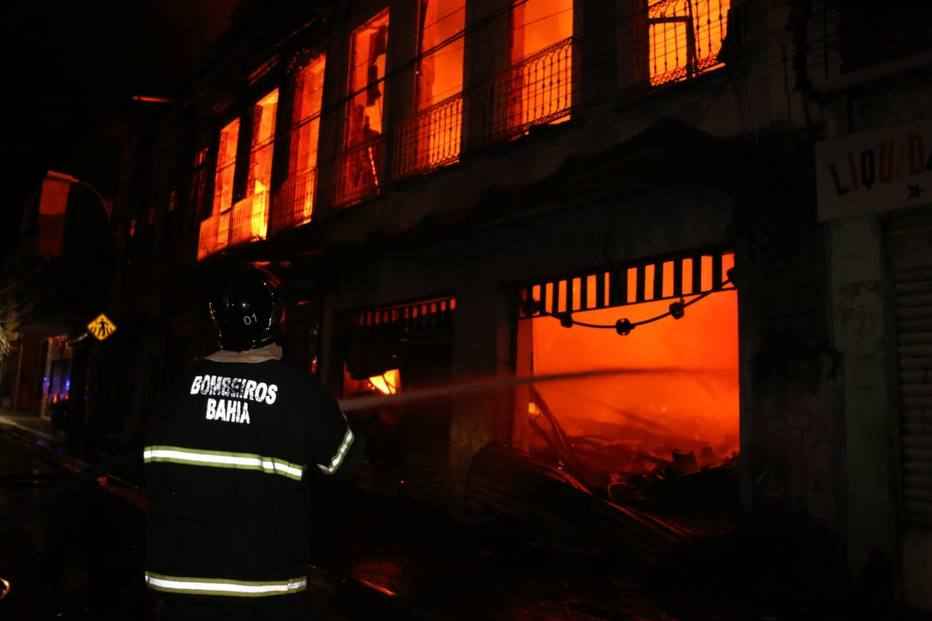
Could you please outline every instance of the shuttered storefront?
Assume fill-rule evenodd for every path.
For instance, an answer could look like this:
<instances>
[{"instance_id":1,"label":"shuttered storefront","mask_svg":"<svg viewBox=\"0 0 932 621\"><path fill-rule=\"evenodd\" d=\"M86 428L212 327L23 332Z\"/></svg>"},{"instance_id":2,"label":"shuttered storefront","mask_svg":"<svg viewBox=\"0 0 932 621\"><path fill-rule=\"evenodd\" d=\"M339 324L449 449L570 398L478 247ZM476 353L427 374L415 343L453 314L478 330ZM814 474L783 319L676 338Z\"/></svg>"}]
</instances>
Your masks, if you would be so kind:
<instances>
[{"instance_id":1,"label":"shuttered storefront","mask_svg":"<svg viewBox=\"0 0 932 621\"><path fill-rule=\"evenodd\" d=\"M903 516L908 524L927 528L932 527L932 208L925 208L901 215L892 221L887 233L887 240L892 266L894 283L898 381L899 385L899 409L901 421Z\"/></svg>"}]
</instances>

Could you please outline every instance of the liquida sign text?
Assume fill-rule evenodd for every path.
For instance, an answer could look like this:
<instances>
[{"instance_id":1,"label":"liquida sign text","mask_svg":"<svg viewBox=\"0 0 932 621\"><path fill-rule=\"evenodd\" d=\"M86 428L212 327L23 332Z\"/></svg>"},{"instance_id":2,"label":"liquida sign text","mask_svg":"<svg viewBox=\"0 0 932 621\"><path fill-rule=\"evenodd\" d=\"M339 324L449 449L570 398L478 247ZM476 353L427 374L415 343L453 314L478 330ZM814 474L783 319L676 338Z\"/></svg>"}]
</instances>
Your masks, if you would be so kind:
<instances>
[{"instance_id":1,"label":"liquida sign text","mask_svg":"<svg viewBox=\"0 0 932 621\"><path fill-rule=\"evenodd\" d=\"M816 148L820 219L828 219L901 208L932 201L932 123L923 123L903 128L887 129L861 133L842 139L820 143Z\"/></svg>"}]
</instances>

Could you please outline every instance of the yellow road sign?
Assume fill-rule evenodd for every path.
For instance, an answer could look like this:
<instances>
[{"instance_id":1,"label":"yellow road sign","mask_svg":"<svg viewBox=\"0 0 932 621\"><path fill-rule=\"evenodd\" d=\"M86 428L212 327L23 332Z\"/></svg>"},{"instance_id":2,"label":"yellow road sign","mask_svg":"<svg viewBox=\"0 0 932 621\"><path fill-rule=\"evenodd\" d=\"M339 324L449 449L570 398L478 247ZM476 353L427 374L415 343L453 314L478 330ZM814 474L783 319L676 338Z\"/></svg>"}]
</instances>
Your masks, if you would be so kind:
<instances>
[{"instance_id":1,"label":"yellow road sign","mask_svg":"<svg viewBox=\"0 0 932 621\"><path fill-rule=\"evenodd\" d=\"M87 327L89 332L100 341L103 341L112 335L117 329L116 325L104 314L102 313L89 323Z\"/></svg>"}]
</instances>

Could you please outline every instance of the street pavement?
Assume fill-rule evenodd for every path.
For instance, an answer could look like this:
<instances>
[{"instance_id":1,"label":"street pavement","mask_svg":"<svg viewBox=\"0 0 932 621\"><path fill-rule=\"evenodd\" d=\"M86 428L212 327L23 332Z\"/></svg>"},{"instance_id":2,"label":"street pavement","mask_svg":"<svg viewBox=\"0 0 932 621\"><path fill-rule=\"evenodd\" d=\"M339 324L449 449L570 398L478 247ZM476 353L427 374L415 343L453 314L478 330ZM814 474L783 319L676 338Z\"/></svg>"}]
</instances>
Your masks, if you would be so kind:
<instances>
[{"instance_id":1,"label":"street pavement","mask_svg":"<svg viewBox=\"0 0 932 621\"><path fill-rule=\"evenodd\" d=\"M831 595L817 576L837 569L827 565L801 569L793 563L793 553L810 542L736 537L712 541L685 552L663 567L648 569L612 551L566 551L508 534L467 527L437 508L417 504L409 499L334 486L321 488L321 506L341 506L344 510L311 516L312 531L328 536L313 538L308 597L314 619L341 621L372 618L528 621L583 621L606 620L659 621L775 621L803 619L879 619L929 621L929 617L894 609L866 594L837 591ZM63 438L40 419L0 414L0 577L12 587L0 601L0 619L152 619L152 599L143 586L145 500L127 473L102 481L64 448Z\"/></svg>"}]
</instances>

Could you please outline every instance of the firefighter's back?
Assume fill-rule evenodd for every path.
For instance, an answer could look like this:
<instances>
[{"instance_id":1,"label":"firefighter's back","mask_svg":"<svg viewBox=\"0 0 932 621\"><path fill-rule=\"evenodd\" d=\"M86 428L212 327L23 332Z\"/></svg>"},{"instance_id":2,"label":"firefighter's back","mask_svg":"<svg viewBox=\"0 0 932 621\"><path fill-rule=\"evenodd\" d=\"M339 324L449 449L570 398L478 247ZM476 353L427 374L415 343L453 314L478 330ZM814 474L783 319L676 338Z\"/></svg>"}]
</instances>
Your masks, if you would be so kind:
<instances>
[{"instance_id":1,"label":"firefighter's back","mask_svg":"<svg viewBox=\"0 0 932 621\"><path fill-rule=\"evenodd\" d=\"M212 610L231 609L227 614L247 617L273 609L294 610L293 601L301 597L306 585L307 516L306 495L302 479L306 461L308 436L318 399L313 381L273 359L257 363L202 361L196 363L166 395L152 419L145 447L146 478L151 504L146 581L173 611L166 619L180 616L176 610L190 610L192 618L204 618Z\"/></svg>"}]
</instances>

